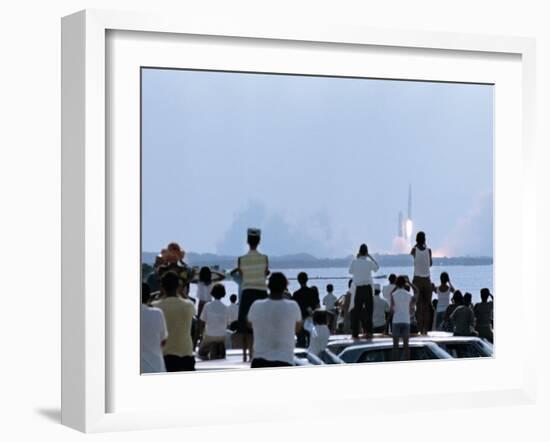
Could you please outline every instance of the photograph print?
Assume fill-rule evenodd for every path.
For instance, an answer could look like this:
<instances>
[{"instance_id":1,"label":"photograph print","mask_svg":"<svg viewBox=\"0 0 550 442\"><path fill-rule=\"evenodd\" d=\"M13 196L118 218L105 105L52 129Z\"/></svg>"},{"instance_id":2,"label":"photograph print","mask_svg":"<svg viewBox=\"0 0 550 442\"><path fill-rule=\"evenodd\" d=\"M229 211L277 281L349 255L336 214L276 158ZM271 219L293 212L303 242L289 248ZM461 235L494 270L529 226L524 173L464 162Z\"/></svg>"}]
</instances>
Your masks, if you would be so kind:
<instances>
[{"instance_id":1,"label":"photograph print","mask_svg":"<svg viewBox=\"0 0 550 442\"><path fill-rule=\"evenodd\" d=\"M140 319L141 373L236 370L342 364L436 360L493 357L493 163L494 85L461 83L289 74L150 68L141 68L141 284Z\"/></svg>"}]
</instances>

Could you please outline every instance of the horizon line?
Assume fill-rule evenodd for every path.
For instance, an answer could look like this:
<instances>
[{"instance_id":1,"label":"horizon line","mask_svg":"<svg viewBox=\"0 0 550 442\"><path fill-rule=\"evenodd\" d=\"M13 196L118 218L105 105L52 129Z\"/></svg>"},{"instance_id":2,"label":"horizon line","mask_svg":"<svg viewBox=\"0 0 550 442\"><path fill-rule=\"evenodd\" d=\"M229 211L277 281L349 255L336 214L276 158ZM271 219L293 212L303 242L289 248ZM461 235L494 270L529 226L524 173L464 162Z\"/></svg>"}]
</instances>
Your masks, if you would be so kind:
<instances>
[{"instance_id":1,"label":"horizon line","mask_svg":"<svg viewBox=\"0 0 550 442\"><path fill-rule=\"evenodd\" d=\"M352 253L347 255L334 257L319 257L307 252L297 252L281 255L275 255L269 254L267 255L274 258L287 257L292 257L300 255L307 255L308 257L320 260L327 259L345 259L356 256ZM434 259L455 258L488 258L493 259L494 255L445 255L443 256L433 256ZM207 252L185 251L186 255L192 254L199 255L212 255L220 257L226 257L231 258L241 256L240 254L222 254L214 252ZM374 256L412 256L408 253L381 253L377 252L372 254ZM141 251L142 254L151 254L158 255L158 252L146 251Z\"/></svg>"}]
</instances>

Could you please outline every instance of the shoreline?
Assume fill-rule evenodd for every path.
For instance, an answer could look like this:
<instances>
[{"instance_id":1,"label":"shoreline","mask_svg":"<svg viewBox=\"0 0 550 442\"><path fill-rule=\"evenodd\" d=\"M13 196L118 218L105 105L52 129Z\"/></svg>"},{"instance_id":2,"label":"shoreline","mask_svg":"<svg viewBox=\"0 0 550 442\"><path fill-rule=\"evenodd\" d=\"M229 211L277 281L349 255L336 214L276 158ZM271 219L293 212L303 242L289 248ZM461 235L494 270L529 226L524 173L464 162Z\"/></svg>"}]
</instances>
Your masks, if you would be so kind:
<instances>
[{"instance_id":1,"label":"shoreline","mask_svg":"<svg viewBox=\"0 0 550 442\"><path fill-rule=\"evenodd\" d=\"M354 257L350 256L342 258L318 258L304 254L299 255L277 256L269 256L270 267L280 269L284 269L347 268ZM226 256L211 254L197 254L192 252L187 254L185 260L189 266L218 266L221 268L230 269L236 267L238 256ZM450 266L486 266L493 265L493 257L433 257L433 267ZM412 266L412 257L406 254L396 255L378 255L374 254L375 259L379 262L380 267L399 267ZM154 262L156 254L151 252L142 252L142 265L146 265L151 266Z\"/></svg>"}]
</instances>

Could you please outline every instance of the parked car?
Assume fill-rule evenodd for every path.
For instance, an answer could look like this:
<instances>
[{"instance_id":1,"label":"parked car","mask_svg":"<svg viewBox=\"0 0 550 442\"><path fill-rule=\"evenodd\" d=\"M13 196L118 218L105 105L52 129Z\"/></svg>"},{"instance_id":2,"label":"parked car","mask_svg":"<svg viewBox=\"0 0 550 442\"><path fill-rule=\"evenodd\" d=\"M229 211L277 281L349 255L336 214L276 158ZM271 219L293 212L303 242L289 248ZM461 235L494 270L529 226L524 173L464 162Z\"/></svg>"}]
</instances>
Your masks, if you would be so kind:
<instances>
[{"instance_id":1,"label":"parked car","mask_svg":"<svg viewBox=\"0 0 550 442\"><path fill-rule=\"evenodd\" d=\"M453 333L443 332L429 332L428 335L412 335L409 342L424 341L432 342L438 345L454 358L467 358L492 357L493 353L493 346L488 342L478 337L453 336ZM392 343L392 336L379 335L370 340L360 339L353 339L348 335L332 335L327 348L338 356L345 348L355 345L373 343Z\"/></svg>"},{"instance_id":2,"label":"parked car","mask_svg":"<svg viewBox=\"0 0 550 442\"><path fill-rule=\"evenodd\" d=\"M337 356L346 363L383 362L393 361L393 343L387 342L373 342L365 344L353 345L346 348ZM411 360L449 359L453 358L449 354L440 348L437 344L426 341L411 341L409 344ZM400 346L402 358L402 350L403 346L401 342Z\"/></svg>"},{"instance_id":3,"label":"parked car","mask_svg":"<svg viewBox=\"0 0 550 442\"><path fill-rule=\"evenodd\" d=\"M348 347L356 345L366 344L374 342L383 342L386 340L391 341L386 338L378 338L376 337L371 340L361 339L353 339L348 335L334 335L329 338L329 342L327 345L327 350L331 351L333 354L338 355L342 353L342 351Z\"/></svg>"},{"instance_id":4,"label":"parked car","mask_svg":"<svg viewBox=\"0 0 550 442\"><path fill-rule=\"evenodd\" d=\"M420 341L429 341L437 344L454 358L468 358L491 357L493 356L493 346L488 342L478 337L454 336L420 336L413 339Z\"/></svg>"},{"instance_id":5,"label":"parked car","mask_svg":"<svg viewBox=\"0 0 550 442\"><path fill-rule=\"evenodd\" d=\"M299 366L312 365L323 365L325 364L322 359L310 352L306 349L300 348L296 348L294 352L295 359L295 365Z\"/></svg>"},{"instance_id":6,"label":"parked car","mask_svg":"<svg viewBox=\"0 0 550 442\"><path fill-rule=\"evenodd\" d=\"M320 353L319 358L327 365L342 364L346 363L344 361L335 354L329 349L325 349Z\"/></svg>"},{"instance_id":7,"label":"parked car","mask_svg":"<svg viewBox=\"0 0 550 442\"><path fill-rule=\"evenodd\" d=\"M224 359L206 360L197 359L196 365L196 369L201 371L206 370L210 371L219 370L250 369L250 361L244 362L242 360L242 349L232 349L226 351L226 356ZM296 348L294 352L295 356L294 361L296 366L324 365L326 363L317 356L302 348Z\"/></svg>"}]
</instances>

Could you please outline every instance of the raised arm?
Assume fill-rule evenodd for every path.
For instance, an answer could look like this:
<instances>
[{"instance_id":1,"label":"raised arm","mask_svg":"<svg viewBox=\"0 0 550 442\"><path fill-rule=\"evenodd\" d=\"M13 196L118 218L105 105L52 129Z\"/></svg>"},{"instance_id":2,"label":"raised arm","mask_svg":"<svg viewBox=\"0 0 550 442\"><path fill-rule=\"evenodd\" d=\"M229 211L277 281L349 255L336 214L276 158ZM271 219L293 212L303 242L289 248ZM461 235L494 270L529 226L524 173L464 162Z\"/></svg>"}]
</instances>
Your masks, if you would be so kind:
<instances>
[{"instance_id":1,"label":"raised arm","mask_svg":"<svg viewBox=\"0 0 550 442\"><path fill-rule=\"evenodd\" d=\"M378 263L374 258L375 257L371 257L373 256L369 254L368 256L375 265L375 271L378 271L380 267Z\"/></svg>"},{"instance_id":2,"label":"raised arm","mask_svg":"<svg viewBox=\"0 0 550 442\"><path fill-rule=\"evenodd\" d=\"M211 271L211 272L213 276L217 276L217 279L212 278L213 282L217 282L221 281L225 279L225 274L221 272L214 270Z\"/></svg>"},{"instance_id":3,"label":"raised arm","mask_svg":"<svg viewBox=\"0 0 550 442\"><path fill-rule=\"evenodd\" d=\"M412 289L414 294L416 295L418 292L418 288L410 281L408 277L406 277L406 280L409 285Z\"/></svg>"},{"instance_id":4,"label":"raised arm","mask_svg":"<svg viewBox=\"0 0 550 442\"><path fill-rule=\"evenodd\" d=\"M412 296L409 302L409 315L413 315L415 307L415 301L413 297Z\"/></svg>"},{"instance_id":5,"label":"raised arm","mask_svg":"<svg viewBox=\"0 0 550 442\"><path fill-rule=\"evenodd\" d=\"M455 291L455 289L449 278L448 284L450 289L451 293L454 293Z\"/></svg>"}]
</instances>

